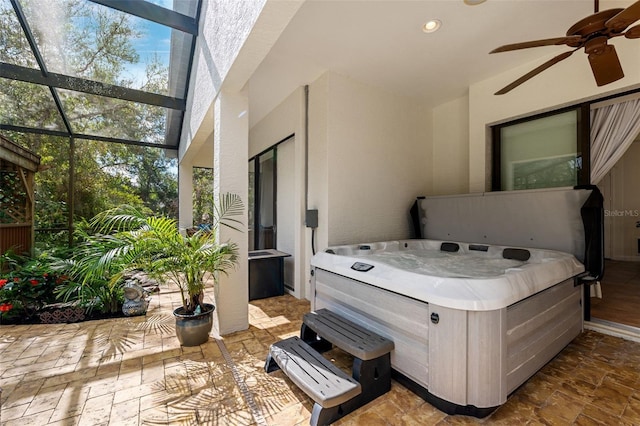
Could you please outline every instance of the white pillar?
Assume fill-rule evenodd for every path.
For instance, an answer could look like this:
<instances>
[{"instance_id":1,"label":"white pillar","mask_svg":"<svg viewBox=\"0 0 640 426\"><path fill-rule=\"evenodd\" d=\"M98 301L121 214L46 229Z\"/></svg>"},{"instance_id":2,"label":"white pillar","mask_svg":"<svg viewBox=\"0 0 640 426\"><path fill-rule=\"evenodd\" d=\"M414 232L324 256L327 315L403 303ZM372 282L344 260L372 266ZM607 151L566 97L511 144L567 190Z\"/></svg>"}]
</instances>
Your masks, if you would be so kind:
<instances>
[{"instance_id":1,"label":"white pillar","mask_svg":"<svg viewBox=\"0 0 640 426\"><path fill-rule=\"evenodd\" d=\"M180 230L184 230L193 226L193 168L191 162L183 160L179 165L178 170L179 217L178 220Z\"/></svg>"},{"instance_id":2,"label":"white pillar","mask_svg":"<svg viewBox=\"0 0 640 426\"><path fill-rule=\"evenodd\" d=\"M248 99L245 93L231 93L222 91L214 103L214 195L216 200L223 194L228 192L238 194L245 205L244 215L240 219L244 225L245 232L235 231L226 227L221 227L217 230L220 241L232 240L239 246L240 259L236 269L229 272L228 276L221 274L216 294L216 309L218 313L218 333L222 335L248 328L248 240L246 232L247 225L248 183Z\"/></svg>"}]
</instances>

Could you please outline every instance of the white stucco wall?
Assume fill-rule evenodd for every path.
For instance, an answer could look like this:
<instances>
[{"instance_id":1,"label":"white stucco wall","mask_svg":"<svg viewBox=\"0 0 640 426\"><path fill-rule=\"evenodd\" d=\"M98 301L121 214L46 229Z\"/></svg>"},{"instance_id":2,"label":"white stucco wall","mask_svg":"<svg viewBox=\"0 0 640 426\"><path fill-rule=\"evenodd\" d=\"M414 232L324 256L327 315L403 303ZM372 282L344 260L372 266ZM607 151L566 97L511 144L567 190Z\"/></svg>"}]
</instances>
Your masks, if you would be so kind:
<instances>
[{"instance_id":1,"label":"white stucco wall","mask_svg":"<svg viewBox=\"0 0 640 426\"><path fill-rule=\"evenodd\" d=\"M301 5L302 1L256 0L245 1L229 0L203 0L199 32L196 44L179 153L179 161L182 168L191 167L198 162L197 155L209 143L214 145L210 162L215 171L215 193L233 192L239 194L243 200L247 200L248 177L247 162L249 133L247 116L248 104L244 88L252 74L273 46L284 29ZM230 239L238 242L241 258L235 272L221 279L218 305L219 333L224 334L247 328L248 324L248 296L247 285L248 264L245 259L248 248L247 240L238 235L229 235ZM185 202L180 209L181 222L186 222L190 215L191 206ZM188 192L188 186L183 181L179 186ZM225 232L220 232L220 238L226 239ZM240 221L247 223L247 213Z\"/></svg>"},{"instance_id":2,"label":"white stucco wall","mask_svg":"<svg viewBox=\"0 0 640 426\"><path fill-rule=\"evenodd\" d=\"M252 127L249 134L249 157L252 157L263 151L292 134L300 135L303 131L303 122L301 118L304 96L302 87L297 89L275 108L263 119Z\"/></svg>"},{"instance_id":3,"label":"white stucco wall","mask_svg":"<svg viewBox=\"0 0 640 426\"><path fill-rule=\"evenodd\" d=\"M306 297L305 290L308 279L307 252L307 232L304 225L304 195L305 170L304 166L305 152L304 129L304 89L301 87L297 89L263 119L251 128L249 134L249 159L292 134L296 135L291 142L284 143L293 143L293 152L289 152L290 158L286 161L294 163L290 170L286 170L287 190L293 193L285 195L287 206L287 216L283 219L280 209L278 215L279 238L280 230L287 220L285 233L293 236L293 246L286 245L281 247L281 241L278 241L278 248L293 256L286 259L287 269L286 283L294 288L294 296L299 297ZM280 178L283 172L279 171L278 191L281 192ZM279 158L278 166L280 170L281 163ZM278 194L279 202L282 196Z\"/></svg>"},{"instance_id":4,"label":"white stucco wall","mask_svg":"<svg viewBox=\"0 0 640 426\"><path fill-rule=\"evenodd\" d=\"M467 193L469 189L469 97L465 96L441 105L433 109L433 151L432 156L433 188L430 194L437 195Z\"/></svg>"},{"instance_id":5,"label":"white stucco wall","mask_svg":"<svg viewBox=\"0 0 640 426\"><path fill-rule=\"evenodd\" d=\"M309 85L309 129L308 156L309 160L308 169L309 180L308 209L318 209L318 227L315 231L315 248L319 250L328 246L329 212L329 198L328 175L329 171L328 156L327 127L329 88L329 74L326 73ZM310 276L310 260L312 256L311 246L311 230L307 229L306 235L308 243L305 247L305 255L304 260L306 281ZM306 285L305 297L310 300L312 296L309 285Z\"/></svg>"},{"instance_id":6,"label":"white stucco wall","mask_svg":"<svg viewBox=\"0 0 640 426\"><path fill-rule=\"evenodd\" d=\"M309 209L319 209L319 226L316 237L316 248L320 249L330 244L376 239L405 238L409 232L407 210L416 196L432 193L431 131L433 115L416 100L391 93L330 71L310 85L309 105ZM299 88L250 130L250 156L257 154L291 133L303 133L303 89ZM468 165L462 152L464 171ZM462 138L466 147L468 138ZM298 179L304 181L304 174Z\"/></svg>"},{"instance_id":7,"label":"white stucco wall","mask_svg":"<svg viewBox=\"0 0 640 426\"><path fill-rule=\"evenodd\" d=\"M308 169L309 177L309 209L319 209L318 221L319 225L319 230L316 236L316 242L327 245L328 237L328 154L327 139L328 129L327 114L329 90L329 74L326 73L317 80L310 84L309 105L309 151L308 155L309 161Z\"/></svg>"},{"instance_id":8,"label":"white stucco wall","mask_svg":"<svg viewBox=\"0 0 640 426\"><path fill-rule=\"evenodd\" d=\"M187 151L192 151L191 144L196 148L207 141L213 129L213 103L223 86L230 91L239 92L262 61L303 2L299 0L288 1L274 0L203 0L199 32L196 44L184 122L181 138L179 158L183 158Z\"/></svg>"},{"instance_id":9,"label":"white stucco wall","mask_svg":"<svg viewBox=\"0 0 640 426\"><path fill-rule=\"evenodd\" d=\"M223 82L227 75L242 46L245 42L263 7L266 0L239 1L229 0L203 0L200 23L199 33L196 44L188 97L180 148L180 158L188 150L196 135L201 134L200 143L211 133L213 124L212 103L219 92Z\"/></svg>"},{"instance_id":10,"label":"white stucco wall","mask_svg":"<svg viewBox=\"0 0 640 426\"><path fill-rule=\"evenodd\" d=\"M328 245L406 238L410 233L408 210L416 196L424 195L429 188L428 183L431 177L429 150L430 138L425 110L418 101L383 90L335 73L327 73L327 104L326 137L328 210L320 211L321 216L328 216Z\"/></svg>"},{"instance_id":11,"label":"white stucco wall","mask_svg":"<svg viewBox=\"0 0 640 426\"><path fill-rule=\"evenodd\" d=\"M469 95L469 192L480 192L489 188L487 170L490 165L487 146L490 140L488 125L540 112L556 109L612 93L617 93L637 87L640 83L640 50L634 40L616 39L611 41L616 47L626 77L609 85L598 87L593 78L587 57L581 50L568 59L555 65L507 94L499 96L492 95L499 89L544 62L544 59L512 70L470 86ZM438 140L434 144L444 143Z\"/></svg>"},{"instance_id":12,"label":"white stucco wall","mask_svg":"<svg viewBox=\"0 0 640 426\"><path fill-rule=\"evenodd\" d=\"M432 187L431 154L432 113L415 100L397 95L329 71L309 85L309 187L308 208L319 210L319 223L315 237L315 249L320 250L332 244L409 237L408 209L416 196L430 193ZM296 291L300 282L302 291L299 296L308 298L309 263L311 256L311 230L304 227L304 90L300 87L250 130L250 156L257 154L292 133L296 133L296 194L300 194L300 232L297 236L294 256L300 261L300 267L296 269Z\"/></svg>"},{"instance_id":13,"label":"white stucco wall","mask_svg":"<svg viewBox=\"0 0 640 426\"><path fill-rule=\"evenodd\" d=\"M240 113L248 108L247 94L222 91L216 100L214 111L214 183L213 192L216 202L227 193L237 194L245 205L244 214L240 217L234 217L243 223L247 224L246 203L248 196L248 117ZM244 232L218 224L216 232L218 240L222 242L231 241L238 245L238 261L236 267L227 274L219 274L215 289L218 321L217 330L219 334L223 335L248 328L248 240Z\"/></svg>"},{"instance_id":14,"label":"white stucco wall","mask_svg":"<svg viewBox=\"0 0 640 426\"><path fill-rule=\"evenodd\" d=\"M276 224L276 245L277 249L286 253L293 255L284 259L284 282L285 286L293 288L301 283L296 283L295 265L296 261L295 250L296 228L301 225L297 217L296 202L297 195L295 189L296 175L295 158L296 138L294 137L278 145L277 152L277 188L276 201L277 205Z\"/></svg>"}]
</instances>

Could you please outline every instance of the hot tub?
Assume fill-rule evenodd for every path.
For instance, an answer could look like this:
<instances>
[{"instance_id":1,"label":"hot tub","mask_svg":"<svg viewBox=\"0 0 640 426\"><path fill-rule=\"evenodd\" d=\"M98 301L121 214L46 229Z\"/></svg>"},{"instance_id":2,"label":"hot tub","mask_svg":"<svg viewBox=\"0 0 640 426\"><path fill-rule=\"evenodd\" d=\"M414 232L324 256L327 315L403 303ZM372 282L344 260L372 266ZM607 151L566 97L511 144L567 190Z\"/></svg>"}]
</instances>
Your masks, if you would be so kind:
<instances>
[{"instance_id":1,"label":"hot tub","mask_svg":"<svg viewBox=\"0 0 640 426\"><path fill-rule=\"evenodd\" d=\"M505 402L508 395L546 363L582 331L582 293L576 277L585 271L584 266L571 254L558 251L432 240L405 240L330 247L312 258L312 309L328 308L393 340L396 346L391 358L395 378L445 412L483 417Z\"/></svg>"}]
</instances>

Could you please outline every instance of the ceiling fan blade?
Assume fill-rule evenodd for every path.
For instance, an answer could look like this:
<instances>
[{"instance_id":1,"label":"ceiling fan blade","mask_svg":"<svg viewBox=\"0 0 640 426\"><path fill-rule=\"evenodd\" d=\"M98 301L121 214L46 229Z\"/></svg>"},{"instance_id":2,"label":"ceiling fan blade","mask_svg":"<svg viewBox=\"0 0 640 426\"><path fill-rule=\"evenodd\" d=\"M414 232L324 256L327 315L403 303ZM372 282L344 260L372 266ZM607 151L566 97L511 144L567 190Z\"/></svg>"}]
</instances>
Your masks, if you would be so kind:
<instances>
[{"instance_id":1,"label":"ceiling fan blade","mask_svg":"<svg viewBox=\"0 0 640 426\"><path fill-rule=\"evenodd\" d=\"M640 0L634 3L630 6L620 12L605 22L605 26L610 29L614 32L621 32L630 25L636 21L640 20Z\"/></svg>"},{"instance_id":2,"label":"ceiling fan blade","mask_svg":"<svg viewBox=\"0 0 640 426\"><path fill-rule=\"evenodd\" d=\"M568 45L575 47L582 42L582 36L566 36L564 37L552 38L518 43L505 45L492 50L490 53L496 53L524 49L534 47L546 46L555 45Z\"/></svg>"},{"instance_id":3,"label":"ceiling fan blade","mask_svg":"<svg viewBox=\"0 0 640 426\"><path fill-rule=\"evenodd\" d=\"M553 58L539 66L529 72L503 88L494 94L496 95L501 95L506 93L530 79L538 74L572 55L576 50L565 52Z\"/></svg>"},{"instance_id":4,"label":"ceiling fan blade","mask_svg":"<svg viewBox=\"0 0 640 426\"><path fill-rule=\"evenodd\" d=\"M636 25L625 32L625 37L629 39L633 39L640 38L640 25Z\"/></svg>"},{"instance_id":5,"label":"ceiling fan blade","mask_svg":"<svg viewBox=\"0 0 640 426\"><path fill-rule=\"evenodd\" d=\"M594 77L598 86L602 86L618 80L625 77L614 46L607 44L601 53L592 53L588 55L589 62L591 66Z\"/></svg>"}]
</instances>

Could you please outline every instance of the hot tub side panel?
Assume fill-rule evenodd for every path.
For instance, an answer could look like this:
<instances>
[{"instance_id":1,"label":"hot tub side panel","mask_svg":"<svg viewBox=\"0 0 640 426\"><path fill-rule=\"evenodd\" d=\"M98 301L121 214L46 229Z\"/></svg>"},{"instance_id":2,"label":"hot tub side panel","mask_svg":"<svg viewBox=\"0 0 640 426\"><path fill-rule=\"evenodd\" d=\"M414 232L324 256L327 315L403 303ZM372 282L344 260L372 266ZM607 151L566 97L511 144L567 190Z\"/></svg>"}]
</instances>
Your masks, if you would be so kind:
<instances>
[{"instance_id":1,"label":"hot tub side panel","mask_svg":"<svg viewBox=\"0 0 640 426\"><path fill-rule=\"evenodd\" d=\"M504 371L506 348L504 333L506 322L506 308L488 311L468 311L448 308L429 303L430 311L429 344L429 392L434 396L459 406L443 409L452 413L479 416L487 415L473 409L492 409L505 402L507 395Z\"/></svg>"},{"instance_id":2,"label":"hot tub side panel","mask_svg":"<svg viewBox=\"0 0 640 426\"><path fill-rule=\"evenodd\" d=\"M445 412L483 417L507 400L507 396L554 357L582 331L581 286L574 286L574 279L569 279L505 308L487 311L470 311L448 308L424 302L325 270L314 268L312 310L327 308L348 318L394 341L395 348L391 355L392 368L429 392L425 394L418 389L420 395Z\"/></svg>"},{"instance_id":3,"label":"hot tub side panel","mask_svg":"<svg viewBox=\"0 0 640 426\"><path fill-rule=\"evenodd\" d=\"M358 281L316 268L312 282L312 289L314 296L312 302L312 310L327 308L394 341L395 347L391 354L391 362L394 369L425 388L428 388L428 356L429 308L428 304Z\"/></svg>"},{"instance_id":4,"label":"hot tub side panel","mask_svg":"<svg viewBox=\"0 0 640 426\"><path fill-rule=\"evenodd\" d=\"M507 329L506 333L507 347L507 366L506 370L508 394L512 392L554 357L567 345L582 332L583 327L582 302L582 286L574 286L574 279L568 279L546 290L512 305L507 308Z\"/></svg>"}]
</instances>

